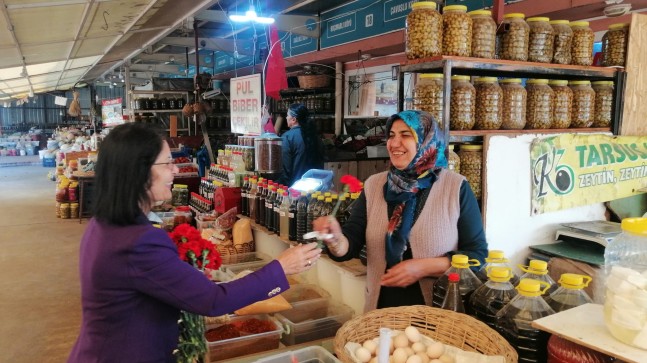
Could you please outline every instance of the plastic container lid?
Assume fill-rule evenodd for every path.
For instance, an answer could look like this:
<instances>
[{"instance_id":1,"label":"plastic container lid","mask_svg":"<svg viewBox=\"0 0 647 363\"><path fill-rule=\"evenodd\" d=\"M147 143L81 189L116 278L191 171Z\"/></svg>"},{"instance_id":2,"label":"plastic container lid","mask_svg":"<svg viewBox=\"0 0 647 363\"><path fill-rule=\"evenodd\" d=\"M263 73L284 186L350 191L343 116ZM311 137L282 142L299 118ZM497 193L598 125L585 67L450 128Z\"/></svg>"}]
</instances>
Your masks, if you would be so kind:
<instances>
[{"instance_id":1,"label":"plastic container lid","mask_svg":"<svg viewBox=\"0 0 647 363\"><path fill-rule=\"evenodd\" d=\"M460 281L460 277L458 273L450 273L448 276L448 281L451 282L458 282Z\"/></svg>"},{"instance_id":2,"label":"plastic container lid","mask_svg":"<svg viewBox=\"0 0 647 363\"><path fill-rule=\"evenodd\" d=\"M501 83L517 83L519 84L523 81L519 78L508 78L498 81Z\"/></svg>"},{"instance_id":3,"label":"plastic container lid","mask_svg":"<svg viewBox=\"0 0 647 363\"><path fill-rule=\"evenodd\" d=\"M507 260L505 257L504 251L500 250L490 250L488 253L488 257L486 258L486 262L490 262L494 261L499 262L506 262Z\"/></svg>"},{"instance_id":4,"label":"plastic container lid","mask_svg":"<svg viewBox=\"0 0 647 363\"><path fill-rule=\"evenodd\" d=\"M552 20L549 22L551 25L556 24L563 24L567 25L571 23L570 22L569 20Z\"/></svg>"},{"instance_id":5,"label":"plastic container lid","mask_svg":"<svg viewBox=\"0 0 647 363\"><path fill-rule=\"evenodd\" d=\"M563 273L558 281L561 286L567 289L580 290L588 286L592 279L590 276L576 274L570 273Z\"/></svg>"},{"instance_id":6,"label":"plastic container lid","mask_svg":"<svg viewBox=\"0 0 647 363\"><path fill-rule=\"evenodd\" d=\"M546 261L536 260L531 260L528 267L534 273L542 274L546 274L548 271L547 267L547 263Z\"/></svg>"},{"instance_id":7,"label":"plastic container lid","mask_svg":"<svg viewBox=\"0 0 647 363\"><path fill-rule=\"evenodd\" d=\"M467 6L461 5L451 5L443 7L443 12L448 11L459 11L466 12L467 10Z\"/></svg>"},{"instance_id":8,"label":"plastic container lid","mask_svg":"<svg viewBox=\"0 0 647 363\"><path fill-rule=\"evenodd\" d=\"M547 17L532 17L525 20L528 22L534 22L539 21L548 22L551 20Z\"/></svg>"},{"instance_id":9,"label":"plastic container lid","mask_svg":"<svg viewBox=\"0 0 647 363\"><path fill-rule=\"evenodd\" d=\"M545 282L537 280L525 278L521 280L516 288L519 293L524 296L530 297L534 297L542 295L551 285ZM545 287L542 291L541 287L543 284Z\"/></svg>"},{"instance_id":10,"label":"plastic container lid","mask_svg":"<svg viewBox=\"0 0 647 363\"><path fill-rule=\"evenodd\" d=\"M479 266L480 264L479 260L473 259L469 259L468 255L457 254L452 256L451 265L456 268L468 268L474 266Z\"/></svg>"},{"instance_id":11,"label":"plastic container lid","mask_svg":"<svg viewBox=\"0 0 647 363\"><path fill-rule=\"evenodd\" d=\"M187 185L183 184L174 184L173 187L174 188L187 189L188 187Z\"/></svg>"},{"instance_id":12,"label":"plastic container lid","mask_svg":"<svg viewBox=\"0 0 647 363\"><path fill-rule=\"evenodd\" d=\"M497 77L478 77L480 78L476 78L475 82L484 82L493 83L498 81Z\"/></svg>"},{"instance_id":13,"label":"plastic container lid","mask_svg":"<svg viewBox=\"0 0 647 363\"><path fill-rule=\"evenodd\" d=\"M566 80L551 80L549 83L549 85L554 86L566 86L568 85L568 81Z\"/></svg>"},{"instance_id":14,"label":"plastic container lid","mask_svg":"<svg viewBox=\"0 0 647 363\"><path fill-rule=\"evenodd\" d=\"M504 282L509 281L512 276L512 272L510 268L500 267L492 267L487 271L487 275L490 280L496 282Z\"/></svg>"},{"instance_id":15,"label":"plastic container lid","mask_svg":"<svg viewBox=\"0 0 647 363\"><path fill-rule=\"evenodd\" d=\"M529 84L548 84L548 79L530 79L526 82Z\"/></svg>"},{"instance_id":16,"label":"plastic container lid","mask_svg":"<svg viewBox=\"0 0 647 363\"><path fill-rule=\"evenodd\" d=\"M626 218L622 220L621 225L622 230L628 232L632 234L643 236L643 237L647 237L647 218Z\"/></svg>"},{"instance_id":17,"label":"plastic container lid","mask_svg":"<svg viewBox=\"0 0 647 363\"><path fill-rule=\"evenodd\" d=\"M482 150L482 145L461 145L460 148L462 150L466 150L473 151Z\"/></svg>"},{"instance_id":18,"label":"plastic container lid","mask_svg":"<svg viewBox=\"0 0 647 363\"><path fill-rule=\"evenodd\" d=\"M471 16L478 16L482 15L491 16L491 11L487 10L473 10L475 11L470 11L468 14Z\"/></svg>"},{"instance_id":19,"label":"plastic container lid","mask_svg":"<svg viewBox=\"0 0 647 363\"><path fill-rule=\"evenodd\" d=\"M468 81L470 80L470 76L460 75L455 75L451 77L451 80L455 80Z\"/></svg>"},{"instance_id":20,"label":"plastic container lid","mask_svg":"<svg viewBox=\"0 0 647 363\"><path fill-rule=\"evenodd\" d=\"M570 80L569 85L590 85L591 83L590 81L586 80L581 80L577 81L571 81Z\"/></svg>"},{"instance_id":21,"label":"plastic container lid","mask_svg":"<svg viewBox=\"0 0 647 363\"><path fill-rule=\"evenodd\" d=\"M589 22L587 21L574 21L576 22L571 22L570 25L572 27L584 27L589 26Z\"/></svg>"},{"instance_id":22,"label":"plastic container lid","mask_svg":"<svg viewBox=\"0 0 647 363\"><path fill-rule=\"evenodd\" d=\"M608 29L611 30L615 30L620 29L626 27L627 27L631 24L629 23L614 23L616 24L611 24Z\"/></svg>"},{"instance_id":23,"label":"plastic container lid","mask_svg":"<svg viewBox=\"0 0 647 363\"><path fill-rule=\"evenodd\" d=\"M429 1L420 1L412 4L412 8L413 10L420 9L436 9L437 4L435 2Z\"/></svg>"},{"instance_id":24,"label":"plastic container lid","mask_svg":"<svg viewBox=\"0 0 647 363\"><path fill-rule=\"evenodd\" d=\"M443 74L441 73L425 73L420 75L420 78L425 79L441 79L443 78Z\"/></svg>"},{"instance_id":25,"label":"plastic container lid","mask_svg":"<svg viewBox=\"0 0 647 363\"><path fill-rule=\"evenodd\" d=\"M515 18L521 18L521 19L525 18L525 14L523 13L509 13L504 15L504 19Z\"/></svg>"},{"instance_id":26,"label":"plastic container lid","mask_svg":"<svg viewBox=\"0 0 647 363\"><path fill-rule=\"evenodd\" d=\"M612 81L595 81L590 83L592 83L592 85L609 85L613 86L614 82Z\"/></svg>"}]
</instances>

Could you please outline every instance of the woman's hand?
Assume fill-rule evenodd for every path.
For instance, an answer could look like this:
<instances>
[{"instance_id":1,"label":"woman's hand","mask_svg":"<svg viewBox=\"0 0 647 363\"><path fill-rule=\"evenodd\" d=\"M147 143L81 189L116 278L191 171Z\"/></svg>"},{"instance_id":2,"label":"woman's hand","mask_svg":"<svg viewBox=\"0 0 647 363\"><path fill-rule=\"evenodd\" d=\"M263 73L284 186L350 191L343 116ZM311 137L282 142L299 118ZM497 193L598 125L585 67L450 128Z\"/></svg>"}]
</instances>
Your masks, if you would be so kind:
<instances>
[{"instance_id":1,"label":"woman's hand","mask_svg":"<svg viewBox=\"0 0 647 363\"><path fill-rule=\"evenodd\" d=\"M317 247L317 242L312 242L314 243L302 244L287 249L280 254L277 259L281 265L286 275L298 274L309 270L321 256L321 249Z\"/></svg>"},{"instance_id":2,"label":"woman's hand","mask_svg":"<svg viewBox=\"0 0 647 363\"><path fill-rule=\"evenodd\" d=\"M332 216L323 216L325 217L320 217L313 221L313 229L321 234L329 234L333 236L322 240L326 245L331 253L335 256L344 256L348 251L348 241L343 234L339 222Z\"/></svg>"},{"instance_id":3,"label":"woman's hand","mask_svg":"<svg viewBox=\"0 0 647 363\"><path fill-rule=\"evenodd\" d=\"M382 276L380 283L382 286L397 287L405 287L414 283L427 276L438 276L443 274L450 266L449 259L443 256L442 257L415 259L404 260L391 268Z\"/></svg>"}]
</instances>

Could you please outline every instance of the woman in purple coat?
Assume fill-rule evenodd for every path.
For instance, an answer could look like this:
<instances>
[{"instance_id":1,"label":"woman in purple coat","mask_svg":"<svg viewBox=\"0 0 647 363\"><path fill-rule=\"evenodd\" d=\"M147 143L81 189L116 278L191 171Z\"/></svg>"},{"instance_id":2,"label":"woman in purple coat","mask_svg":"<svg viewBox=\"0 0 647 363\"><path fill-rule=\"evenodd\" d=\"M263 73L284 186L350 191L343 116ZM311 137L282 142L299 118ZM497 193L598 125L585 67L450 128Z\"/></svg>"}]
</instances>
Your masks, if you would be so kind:
<instances>
[{"instance_id":1,"label":"woman in purple coat","mask_svg":"<svg viewBox=\"0 0 647 363\"><path fill-rule=\"evenodd\" d=\"M256 272L229 283L215 284L202 273L180 259L175 245L164 230L152 226L146 216L154 205L170 198L174 175L179 171L173 162L169 146L158 133L144 124L131 123L114 128L102 143L96 167L94 216L89 223L80 245L80 272L83 320L79 336L67 362L176 362L173 353L178 341L178 321L180 309L207 316L218 316L273 296L289 288L286 275L301 273L309 269L321 254L315 243L289 248L266 266Z\"/></svg>"}]
</instances>

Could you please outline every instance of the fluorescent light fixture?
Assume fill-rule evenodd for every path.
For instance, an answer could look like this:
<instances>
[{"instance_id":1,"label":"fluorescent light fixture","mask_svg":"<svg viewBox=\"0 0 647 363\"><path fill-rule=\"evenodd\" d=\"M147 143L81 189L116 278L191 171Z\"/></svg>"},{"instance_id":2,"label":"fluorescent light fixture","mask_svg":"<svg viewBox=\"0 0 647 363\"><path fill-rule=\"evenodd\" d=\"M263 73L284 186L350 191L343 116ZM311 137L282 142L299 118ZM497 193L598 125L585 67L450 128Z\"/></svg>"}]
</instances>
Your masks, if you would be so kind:
<instances>
[{"instance_id":1,"label":"fluorescent light fixture","mask_svg":"<svg viewBox=\"0 0 647 363\"><path fill-rule=\"evenodd\" d=\"M236 22L255 22L261 24L273 24L275 20L269 17L259 17L253 8L250 8L244 15L234 14L229 15L229 19Z\"/></svg>"}]
</instances>

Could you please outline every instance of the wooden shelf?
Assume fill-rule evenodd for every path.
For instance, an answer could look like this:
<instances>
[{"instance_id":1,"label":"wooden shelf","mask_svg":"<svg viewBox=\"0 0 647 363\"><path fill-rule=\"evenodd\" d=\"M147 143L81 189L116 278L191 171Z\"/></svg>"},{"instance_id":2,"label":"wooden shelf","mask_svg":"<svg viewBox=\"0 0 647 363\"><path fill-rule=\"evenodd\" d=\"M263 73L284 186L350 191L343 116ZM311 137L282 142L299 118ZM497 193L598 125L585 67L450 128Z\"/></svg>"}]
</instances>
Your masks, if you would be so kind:
<instances>
[{"instance_id":1,"label":"wooden shelf","mask_svg":"<svg viewBox=\"0 0 647 363\"><path fill-rule=\"evenodd\" d=\"M450 130L450 142L481 142L485 136L492 135L511 135L534 134L553 134L576 133L591 133L612 132L611 127L605 127L601 128L579 128L557 129L533 129L511 130Z\"/></svg>"},{"instance_id":2,"label":"wooden shelf","mask_svg":"<svg viewBox=\"0 0 647 363\"><path fill-rule=\"evenodd\" d=\"M182 109L138 109L132 111L136 114L149 113L178 113L182 112Z\"/></svg>"},{"instance_id":3,"label":"wooden shelf","mask_svg":"<svg viewBox=\"0 0 647 363\"><path fill-rule=\"evenodd\" d=\"M167 91L146 90L132 90L131 89L130 94L182 94L193 93L193 90L187 90Z\"/></svg>"}]
</instances>

